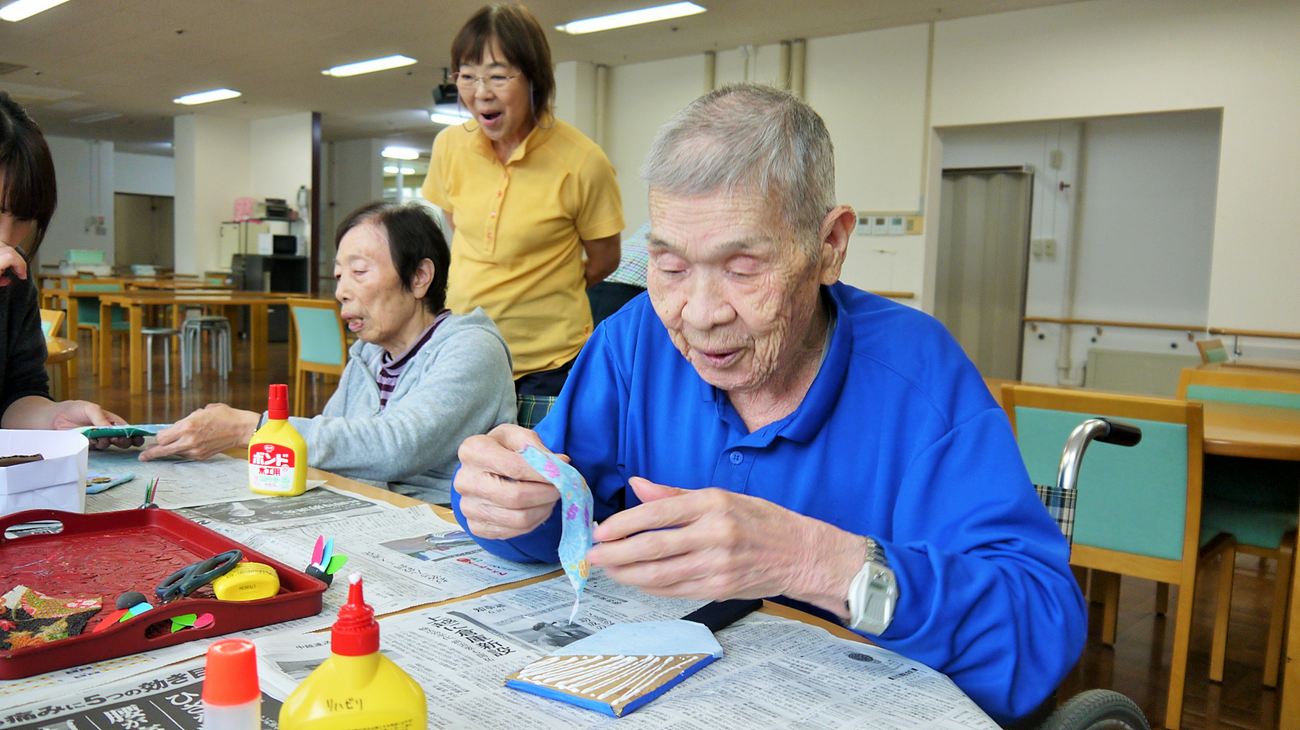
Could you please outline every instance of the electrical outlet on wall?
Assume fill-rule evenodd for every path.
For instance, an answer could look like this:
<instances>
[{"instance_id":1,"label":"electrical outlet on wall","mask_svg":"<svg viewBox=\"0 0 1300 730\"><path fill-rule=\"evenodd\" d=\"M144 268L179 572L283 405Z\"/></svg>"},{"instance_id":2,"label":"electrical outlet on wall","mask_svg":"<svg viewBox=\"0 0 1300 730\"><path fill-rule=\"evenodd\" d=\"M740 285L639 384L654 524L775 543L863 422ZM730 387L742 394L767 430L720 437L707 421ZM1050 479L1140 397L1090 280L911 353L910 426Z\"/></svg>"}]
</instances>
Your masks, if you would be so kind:
<instances>
[{"instance_id":1,"label":"electrical outlet on wall","mask_svg":"<svg viewBox=\"0 0 1300 730\"><path fill-rule=\"evenodd\" d=\"M1043 255L1050 260L1054 260L1056 256L1057 246L1057 241L1053 238L1048 238L1042 240L1043 248Z\"/></svg>"}]
</instances>

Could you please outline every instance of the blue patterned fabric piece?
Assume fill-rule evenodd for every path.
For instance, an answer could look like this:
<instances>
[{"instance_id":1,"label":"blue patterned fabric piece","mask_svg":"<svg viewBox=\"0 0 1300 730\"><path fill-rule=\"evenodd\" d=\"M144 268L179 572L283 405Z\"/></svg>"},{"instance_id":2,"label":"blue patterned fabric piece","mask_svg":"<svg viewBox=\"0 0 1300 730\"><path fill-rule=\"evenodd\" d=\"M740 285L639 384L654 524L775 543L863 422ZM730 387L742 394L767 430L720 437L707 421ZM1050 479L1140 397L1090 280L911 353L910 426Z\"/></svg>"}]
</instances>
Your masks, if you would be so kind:
<instances>
[{"instance_id":1,"label":"blue patterned fabric piece","mask_svg":"<svg viewBox=\"0 0 1300 730\"><path fill-rule=\"evenodd\" d=\"M563 567L575 590L575 602L568 622L572 623L576 615L581 595L589 573L589 565L585 557L592 544L593 514L593 497L585 481L579 472L557 457L531 446L527 446L520 453L528 463L559 490L561 496L562 532L558 549L558 554Z\"/></svg>"}]
</instances>

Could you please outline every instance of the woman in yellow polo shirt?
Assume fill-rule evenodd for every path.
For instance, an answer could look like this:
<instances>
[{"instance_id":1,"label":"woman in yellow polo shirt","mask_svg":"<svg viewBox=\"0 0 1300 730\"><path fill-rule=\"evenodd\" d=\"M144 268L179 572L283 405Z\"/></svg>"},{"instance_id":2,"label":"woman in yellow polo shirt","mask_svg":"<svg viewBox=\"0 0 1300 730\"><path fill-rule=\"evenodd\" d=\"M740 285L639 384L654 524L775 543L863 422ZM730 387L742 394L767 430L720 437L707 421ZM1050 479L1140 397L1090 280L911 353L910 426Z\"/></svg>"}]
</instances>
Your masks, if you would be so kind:
<instances>
[{"instance_id":1,"label":"woman in yellow polo shirt","mask_svg":"<svg viewBox=\"0 0 1300 730\"><path fill-rule=\"evenodd\" d=\"M572 364L592 330L591 309L584 289L603 280L618 267L620 233L624 226L621 196L612 165L597 144L550 112L555 83L549 47L540 24L528 10L518 5L491 5L475 13L454 38L451 55L461 102L473 115L472 121L442 130L434 142L429 172L423 187L424 198L443 209L454 230L447 305L458 314L481 306L498 326L510 347L518 396L557 396Z\"/></svg>"}]
</instances>

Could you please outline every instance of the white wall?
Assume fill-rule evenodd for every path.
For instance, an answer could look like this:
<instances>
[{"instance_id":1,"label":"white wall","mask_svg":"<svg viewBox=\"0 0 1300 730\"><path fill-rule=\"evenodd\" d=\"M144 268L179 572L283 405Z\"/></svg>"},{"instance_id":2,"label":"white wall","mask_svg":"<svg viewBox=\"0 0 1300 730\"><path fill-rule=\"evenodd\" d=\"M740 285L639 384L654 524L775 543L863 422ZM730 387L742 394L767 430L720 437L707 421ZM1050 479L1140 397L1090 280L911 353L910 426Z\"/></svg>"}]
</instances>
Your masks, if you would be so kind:
<instances>
[{"instance_id":1,"label":"white wall","mask_svg":"<svg viewBox=\"0 0 1300 730\"><path fill-rule=\"evenodd\" d=\"M156 196L175 196L175 165L173 157L118 152L114 154L114 192Z\"/></svg>"},{"instance_id":2,"label":"white wall","mask_svg":"<svg viewBox=\"0 0 1300 730\"><path fill-rule=\"evenodd\" d=\"M647 186L637 177L647 149L654 135L670 116L699 96L703 92L704 55L613 67L610 72L609 113L604 149L615 168L623 198L626 227L623 234L626 238L648 219Z\"/></svg>"},{"instance_id":3,"label":"white wall","mask_svg":"<svg viewBox=\"0 0 1300 730\"><path fill-rule=\"evenodd\" d=\"M38 261L43 264L57 264L69 249L97 250L105 252L105 262L112 264L114 256L114 144L110 142L48 136L46 140L50 148L55 167L58 192L58 205L38 254ZM90 216L103 217L103 227L88 225Z\"/></svg>"},{"instance_id":4,"label":"white wall","mask_svg":"<svg viewBox=\"0 0 1300 730\"><path fill-rule=\"evenodd\" d=\"M918 212L922 209L926 78L928 55L928 26L912 26L808 40L804 96L825 121L835 147L837 198L860 212ZM849 284L866 290L922 293L926 242L923 236L870 236L860 229L853 237L840 279ZM921 298L899 300L919 307Z\"/></svg>"},{"instance_id":5,"label":"white wall","mask_svg":"<svg viewBox=\"0 0 1300 730\"><path fill-rule=\"evenodd\" d=\"M1074 311L1076 318L1194 325L1205 326L1208 312L1220 130L1218 110L1090 120L1084 123L1083 177L1081 181L1079 232L1080 253Z\"/></svg>"},{"instance_id":6,"label":"white wall","mask_svg":"<svg viewBox=\"0 0 1300 730\"><path fill-rule=\"evenodd\" d=\"M174 140L176 180L175 213L175 271L194 274L227 267L230 262L218 262L220 222L231 219L234 199L250 195L250 125L248 121L190 114L174 117Z\"/></svg>"},{"instance_id":7,"label":"white wall","mask_svg":"<svg viewBox=\"0 0 1300 730\"><path fill-rule=\"evenodd\" d=\"M300 186L311 187L312 139L312 113L306 112L285 116L254 120L249 124L248 177L248 196L256 199L275 198L286 200L291 207L296 205Z\"/></svg>"},{"instance_id":8,"label":"white wall","mask_svg":"<svg viewBox=\"0 0 1300 730\"><path fill-rule=\"evenodd\" d=\"M556 93L554 107L555 116L569 123L589 138L596 139L596 68L594 64L580 61L571 61L555 64Z\"/></svg>"},{"instance_id":9,"label":"white wall","mask_svg":"<svg viewBox=\"0 0 1300 730\"><path fill-rule=\"evenodd\" d=\"M1209 326L1300 333L1300 289L1293 274L1300 269L1300 205L1300 143L1295 134L1300 122L1300 50L1295 30L1300 24L1300 3L1269 0L1163 2L1159 0L1100 0L937 23L930 117L935 126L982 124L1026 120L1076 118L1222 107L1223 115L1208 311ZM929 201L928 210L937 211L937 201Z\"/></svg>"},{"instance_id":10,"label":"white wall","mask_svg":"<svg viewBox=\"0 0 1300 730\"><path fill-rule=\"evenodd\" d=\"M941 130L942 168L1029 165L1035 170L1030 238L1055 240L1056 255L1030 255L1026 296L1026 316L1187 325L1191 330L1203 330L1206 324L1220 127L1217 110L1070 121L1009 124ZM1022 379L1037 382L1080 382L1088 349L1093 347L1196 354L1195 346L1180 332L1111 327L1064 327L1049 322L1026 326ZM1060 152L1060 168L1053 167L1053 152Z\"/></svg>"}]
</instances>

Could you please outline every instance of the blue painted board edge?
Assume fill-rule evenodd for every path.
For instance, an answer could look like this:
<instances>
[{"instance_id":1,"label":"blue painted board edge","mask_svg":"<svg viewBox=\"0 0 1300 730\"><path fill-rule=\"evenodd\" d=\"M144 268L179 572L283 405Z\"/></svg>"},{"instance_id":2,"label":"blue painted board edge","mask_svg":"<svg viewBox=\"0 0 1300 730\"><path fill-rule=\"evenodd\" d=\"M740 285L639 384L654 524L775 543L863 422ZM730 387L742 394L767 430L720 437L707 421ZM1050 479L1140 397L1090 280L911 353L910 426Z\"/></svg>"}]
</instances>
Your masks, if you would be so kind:
<instances>
[{"instance_id":1,"label":"blue painted board edge","mask_svg":"<svg viewBox=\"0 0 1300 730\"><path fill-rule=\"evenodd\" d=\"M588 699L580 696L541 686L517 679L508 679L505 686L514 689L581 707L614 717L625 716L660 696L701 669L714 661L717 658L706 654L702 659L693 664L655 690L625 705L621 716L615 713L611 704Z\"/></svg>"}]
</instances>

